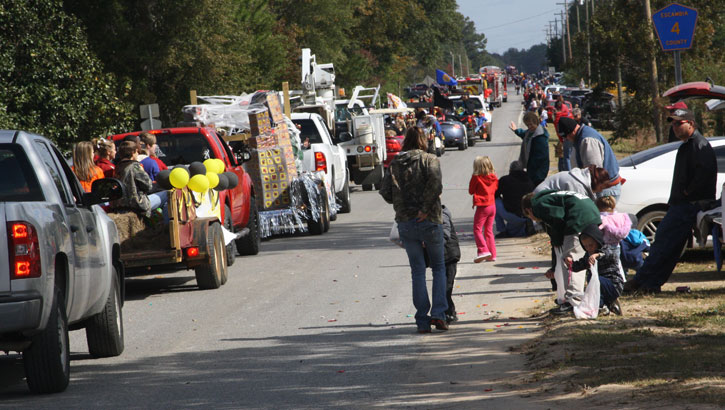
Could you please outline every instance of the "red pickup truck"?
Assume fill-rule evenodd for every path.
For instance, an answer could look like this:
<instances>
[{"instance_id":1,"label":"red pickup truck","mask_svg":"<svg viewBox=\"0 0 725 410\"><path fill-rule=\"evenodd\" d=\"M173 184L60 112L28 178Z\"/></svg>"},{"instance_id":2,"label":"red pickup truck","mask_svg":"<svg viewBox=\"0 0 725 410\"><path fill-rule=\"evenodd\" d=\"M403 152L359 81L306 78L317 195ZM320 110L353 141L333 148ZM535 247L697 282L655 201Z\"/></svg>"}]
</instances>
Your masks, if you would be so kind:
<instances>
[{"instance_id":1,"label":"red pickup truck","mask_svg":"<svg viewBox=\"0 0 725 410\"><path fill-rule=\"evenodd\" d=\"M220 203L224 204L222 211L223 224L230 231L241 234L237 240L226 247L227 255L227 265L232 265L236 255L235 248L242 255L253 255L258 253L261 239L258 212L256 207L252 181L242 166L243 158L233 153L231 148L218 136L214 129L206 127L181 127L159 129L148 131L156 136L157 144L159 148L158 157L170 168L176 165L187 165L195 161L202 162L206 159L213 158L221 159L225 165L225 171L233 172L237 175L239 182L235 188L220 192ZM112 135L113 141L118 145L127 135L139 135L141 131Z\"/></svg>"}]
</instances>

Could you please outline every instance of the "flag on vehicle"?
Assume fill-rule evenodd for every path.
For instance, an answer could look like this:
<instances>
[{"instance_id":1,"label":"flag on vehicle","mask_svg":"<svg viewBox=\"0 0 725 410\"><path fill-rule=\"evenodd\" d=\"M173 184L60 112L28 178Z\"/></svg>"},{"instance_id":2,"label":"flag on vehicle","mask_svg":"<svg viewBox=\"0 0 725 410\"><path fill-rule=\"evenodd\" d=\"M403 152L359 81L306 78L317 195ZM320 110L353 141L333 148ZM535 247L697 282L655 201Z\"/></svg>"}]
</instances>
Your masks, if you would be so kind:
<instances>
[{"instance_id":1,"label":"flag on vehicle","mask_svg":"<svg viewBox=\"0 0 725 410\"><path fill-rule=\"evenodd\" d=\"M402 108L407 108L407 105L396 95L391 93L387 93L388 105L389 108L399 109Z\"/></svg>"},{"instance_id":2,"label":"flag on vehicle","mask_svg":"<svg viewBox=\"0 0 725 410\"><path fill-rule=\"evenodd\" d=\"M436 69L436 80L438 84L443 85L457 85L457 81L453 78L443 71L439 69Z\"/></svg>"}]
</instances>

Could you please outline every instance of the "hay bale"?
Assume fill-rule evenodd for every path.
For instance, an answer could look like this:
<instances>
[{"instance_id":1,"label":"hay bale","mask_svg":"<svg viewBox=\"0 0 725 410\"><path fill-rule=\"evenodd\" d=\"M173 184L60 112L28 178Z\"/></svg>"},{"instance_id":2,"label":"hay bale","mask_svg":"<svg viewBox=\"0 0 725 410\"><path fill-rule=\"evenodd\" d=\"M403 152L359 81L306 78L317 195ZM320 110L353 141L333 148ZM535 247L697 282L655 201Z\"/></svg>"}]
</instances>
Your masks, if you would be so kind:
<instances>
[{"instance_id":1,"label":"hay bale","mask_svg":"<svg viewBox=\"0 0 725 410\"><path fill-rule=\"evenodd\" d=\"M108 213L109 217L113 220L117 227L122 252L130 252L140 250L161 250L170 249L170 239L167 226L162 223L151 224L147 223L146 219L134 212L114 213Z\"/></svg>"}]
</instances>

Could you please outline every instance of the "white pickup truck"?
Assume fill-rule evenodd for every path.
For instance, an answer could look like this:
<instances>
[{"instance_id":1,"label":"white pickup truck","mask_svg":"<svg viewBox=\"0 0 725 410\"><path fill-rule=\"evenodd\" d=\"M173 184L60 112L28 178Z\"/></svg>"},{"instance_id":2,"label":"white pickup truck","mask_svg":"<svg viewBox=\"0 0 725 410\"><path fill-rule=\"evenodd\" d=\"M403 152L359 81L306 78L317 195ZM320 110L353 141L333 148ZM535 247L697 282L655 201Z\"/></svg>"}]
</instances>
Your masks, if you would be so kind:
<instances>
[{"instance_id":1,"label":"white pickup truck","mask_svg":"<svg viewBox=\"0 0 725 410\"><path fill-rule=\"evenodd\" d=\"M340 206L339 213L349 213L351 209L347 156L343 148L334 144L324 120L319 114L311 113L292 113L292 120L299 129L304 156L303 161L303 171L324 171L326 179L330 181Z\"/></svg>"}]
</instances>

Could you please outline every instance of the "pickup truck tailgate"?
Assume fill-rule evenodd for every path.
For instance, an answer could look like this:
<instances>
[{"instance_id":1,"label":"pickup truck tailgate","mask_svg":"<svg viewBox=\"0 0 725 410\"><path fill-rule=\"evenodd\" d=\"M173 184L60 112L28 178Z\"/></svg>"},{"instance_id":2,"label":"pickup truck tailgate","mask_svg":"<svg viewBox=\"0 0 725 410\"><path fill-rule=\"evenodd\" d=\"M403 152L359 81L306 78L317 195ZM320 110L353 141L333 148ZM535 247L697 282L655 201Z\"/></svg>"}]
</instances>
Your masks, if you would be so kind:
<instances>
[{"instance_id":1,"label":"pickup truck tailgate","mask_svg":"<svg viewBox=\"0 0 725 410\"><path fill-rule=\"evenodd\" d=\"M0 246L0 295L6 294L10 292L10 271L8 255L7 236L6 212L5 203L0 203L0 238L4 239L3 241L7 246Z\"/></svg>"}]
</instances>

